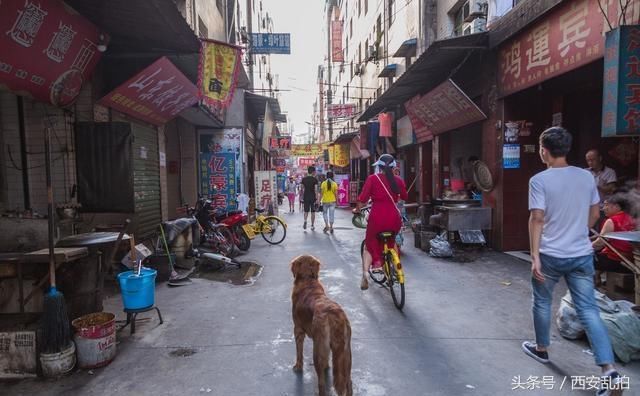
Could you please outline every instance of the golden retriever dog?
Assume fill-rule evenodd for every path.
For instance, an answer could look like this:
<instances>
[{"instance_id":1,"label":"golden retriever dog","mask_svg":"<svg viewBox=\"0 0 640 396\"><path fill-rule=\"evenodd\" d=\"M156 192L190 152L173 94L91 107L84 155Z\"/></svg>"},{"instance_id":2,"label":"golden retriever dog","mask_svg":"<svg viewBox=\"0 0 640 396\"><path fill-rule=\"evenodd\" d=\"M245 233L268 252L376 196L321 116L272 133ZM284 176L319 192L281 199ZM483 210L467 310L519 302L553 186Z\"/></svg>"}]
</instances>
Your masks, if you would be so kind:
<instances>
[{"instance_id":1,"label":"golden retriever dog","mask_svg":"<svg viewBox=\"0 0 640 396\"><path fill-rule=\"evenodd\" d=\"M327 394L326 380L325 376L329 361L329 353L332 353L333 379L333 385L336 392L339 396L352 396L351 367L351 329L349 320L340 305L328 298L318 278L319 274L320 263L314 256L304 255L296 258L291 262L291 269L294 279L294 284L292 294L292 313L296 346L296 362L293 368L296 372L301 372L303 368L303 347L305 335L313 339L313 359L318 381L319 395L323 396Z\"/></svg>"}]
</instances>

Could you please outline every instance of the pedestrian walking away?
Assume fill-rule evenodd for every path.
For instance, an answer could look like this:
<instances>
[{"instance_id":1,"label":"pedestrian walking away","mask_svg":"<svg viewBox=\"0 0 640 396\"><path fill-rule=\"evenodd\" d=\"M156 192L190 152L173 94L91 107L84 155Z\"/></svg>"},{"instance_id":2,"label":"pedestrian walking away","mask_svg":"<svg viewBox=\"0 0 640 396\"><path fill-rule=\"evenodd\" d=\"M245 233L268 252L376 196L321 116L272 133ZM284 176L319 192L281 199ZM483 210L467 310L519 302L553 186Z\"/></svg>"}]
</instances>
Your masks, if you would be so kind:
<instances>
[{"instance_id":1,"label":"pedestrian walking away","mask_svg":"<svg viewBox=\"0 0 640 396\"><path fill-rule=\"evenodd\" d=\"M358 198L358 202L353 212L358 213L363 206L371 199L372 205L367 224L365 239L365 247L362 257L362 277L360 286L362 290L368 289L367 274L371 266L373 271L381 270L382 262L383 243L378 238L378 234L382 232L391 232L398 233L402 225L402 220L396 204L399 199L406 200L408 196L404 181L393 174L393 168L397 165L394 157L389 154L384 154L373 164L378 172L368 177L363 186L362 191ZM389 247L394 249L396 245L391 241Z\"/></svg>"},{"instance_id":2,"label":"pedestrian walking away","mask_svg":"<svg viewBox=\"0 0 640 396\"><path fill-rule=\"evenodd\" d=\"M289 205L289 211L290 213L294 213L295 203L295 198L298 187L296 182L294 181L293 177L289 177L289 178L286 185L286 193Z\"/></svg>"},{"instance_id":3,"label":"pedestrian walking away","mask_svg":"<svg viewBox=\"0 0 640 396\"><path fill-rule=\"evenodd\" d=\"M552 295L554 287L561 277L565 278L580 320L585 329L593 351L596 363L602 370L601 384L596 396L618 395L622 394L622 378L614 366L614 357L608 332L599 314L599 309L596 303L593 279L594 275L593 249L587 232L598 220L600 198L594 178L589 171L568 165L566 158L571 146L573 136L562 127L551 127L540 135L540 159L547 165L547 169L533 176L529 183L529 233L532 264L533 317L536 342L523 342L522 349L527 355L542 363L549 363L548 348L550 344L550 334ZM571 197L567 196L566 191L572 191Z\"/></svg>"},{"instance_id":4,"label":"pedestrian walking away","mask_svg":"<svg viewBox=\"0 0 640 396\"><path fill-rule=\"evenodd\" d=\"M321 195L321 202L323 210L323 217L325 226L323 231L333 234L334 230L333 228L336 204L337 202L338 186L334 179L334 173L330 170L327 174L327 179L323 181L320 187Z\"/></svg>"},{"instance_id":5,"label":"pedestrian walking away","mask_svg":"<svg viewBox=\"0 0 640 396\"><path fill-rule=\"evenodd\" d=\"M308 175L303 178L301 182L303 201L304 218L303 227L306 230L309 212L311 212L311 230L315 230L315 215L316 205L318 201L318 182L316 178L316 170L314 166L308 166Z\"/></svg>"}]
</instances>

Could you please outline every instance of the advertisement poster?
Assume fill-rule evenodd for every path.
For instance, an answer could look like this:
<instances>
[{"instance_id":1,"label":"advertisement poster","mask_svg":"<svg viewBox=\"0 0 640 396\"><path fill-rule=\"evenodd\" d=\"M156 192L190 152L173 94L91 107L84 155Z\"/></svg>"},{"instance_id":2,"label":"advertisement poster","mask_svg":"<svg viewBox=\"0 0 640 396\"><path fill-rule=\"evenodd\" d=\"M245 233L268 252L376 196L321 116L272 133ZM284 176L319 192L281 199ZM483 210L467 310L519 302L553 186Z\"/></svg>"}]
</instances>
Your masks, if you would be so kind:
<instances>
[{"instance_id":1,"label":"advertisement poster","mask_svg":"<svg viewBox=\"0 0 640 396\"><path fill-rule=\"evenodd\" d=\"M503 169L520 169L520 144L503 144Z\"/></svg>"},{"instance_id":2,"label":"advertisement poster","mask_svg":"<svg viewBox=\"0 0 640 396\"><path fill-rule=\"evenodd\" d=\"M335 174L334 180L338 185L338 197L337 206L343 207L345 206L349 206L350 203L349 198L350 174Z\"/></svg>"},{"instance_id":3,"label":"advertisement poster","mask_svg":"<svg viewBox=\"0 0 640 396\"><path fill-rule=\"evenodd\" d=\"M237 191L236 187L235 176L236 171L234 154L228 153L201 153L199 170L200 172L200 193L212 199L214 208L220 207L229 210L233 210L238 206L235 200Z\"/></svg>"},{"instance_id":4,"label":"advertisement poster","mask_svg":"<svg viewBox=\"0 0 640 396\"><path fill-rule=\"evenodd\" d=\"M222 130L201 130L199 137L199 145L201 155L205 153L214 153L219 154L223 153L230 154L234 154L235 180L235 186L243 186L242 179L242 160L241 156L242 134L242 128L229 128ZM241 192L241 189L235 192Z\"/></svg>"},{"instance_id":5,"label":"advertisement poster","mask_svg":"<svg viewBox=\"0 0 640 396\"><path fill-rule=\"evenodd\" d=\"M272 202L276 202L273 206L274 214L277 214L277 200L276 173L272 171L256 171L254 175L255 185L254 185L256 194L255 201L258 208L268 209Z\"/></svg>"},{"instance_id":6,"label":"advertisement poster","mask_svg":"<svg viewBox=\"0 0 640 396\"><path fill-rule=\"evenodd\" d=\"M330 164L339 167L345 167L349 166L350 162L350 148L349 144L337 144L329 147L329 154L330 158L329 160Z\"/></svg>"}]
</instances>

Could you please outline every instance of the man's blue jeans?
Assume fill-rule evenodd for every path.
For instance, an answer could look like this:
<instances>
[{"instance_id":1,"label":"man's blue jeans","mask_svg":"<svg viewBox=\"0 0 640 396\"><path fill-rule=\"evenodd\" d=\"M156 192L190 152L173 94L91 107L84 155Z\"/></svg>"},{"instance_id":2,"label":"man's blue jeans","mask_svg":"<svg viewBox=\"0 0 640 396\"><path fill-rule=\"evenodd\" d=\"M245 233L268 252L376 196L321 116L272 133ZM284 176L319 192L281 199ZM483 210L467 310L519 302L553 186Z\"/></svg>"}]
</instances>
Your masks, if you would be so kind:
<instances>
[{"instance_id":1,"label":"man's blue jeans","mask_svg":"<svg viewBox=\"0 0 640 396\"><path fill-rule=\"evenodd\" d=\"M595 300L595 291L593 282L594 272L593 255L571 258L557 258L542 254L540 256L542 271L546 279L543 284L532 277L533 295L533 318L537 344L542 347L550 346L550 330L552 295L554 287L562 276L564 276L579 318L586 332L595 356L596 365L614 364L613 352L607 330L599 315L599 309Z\"/></svg>"}]
</instances>

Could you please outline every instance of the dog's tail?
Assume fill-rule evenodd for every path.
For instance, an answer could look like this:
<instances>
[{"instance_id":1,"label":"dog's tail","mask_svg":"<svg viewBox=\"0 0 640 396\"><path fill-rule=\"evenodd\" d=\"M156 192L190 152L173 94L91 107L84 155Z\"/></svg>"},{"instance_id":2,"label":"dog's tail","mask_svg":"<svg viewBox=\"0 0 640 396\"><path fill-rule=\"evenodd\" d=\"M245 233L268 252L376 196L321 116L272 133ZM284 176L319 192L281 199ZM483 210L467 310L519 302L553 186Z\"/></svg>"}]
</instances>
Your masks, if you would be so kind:
<instances>
[{"instance_id":1,"label":"dog's tail","mask_svg":"<svg viewBox=\"0 0 640 396\"><path fill-rule=\"evenodd\" d=\"M334 329L330 343L332 355L333 377L333 386L338 396L352 396L351 367L352 363L351 348L350 344L351 340L351 328L348 320L343 312L341 312L343 318L334 322L335 326L330 327Z\"/></svg>"}]
</instances>

